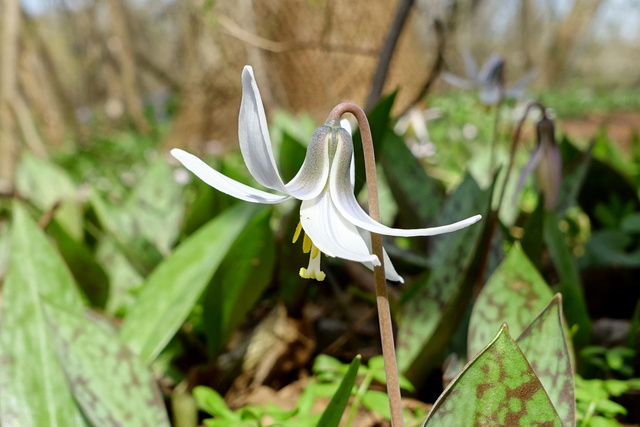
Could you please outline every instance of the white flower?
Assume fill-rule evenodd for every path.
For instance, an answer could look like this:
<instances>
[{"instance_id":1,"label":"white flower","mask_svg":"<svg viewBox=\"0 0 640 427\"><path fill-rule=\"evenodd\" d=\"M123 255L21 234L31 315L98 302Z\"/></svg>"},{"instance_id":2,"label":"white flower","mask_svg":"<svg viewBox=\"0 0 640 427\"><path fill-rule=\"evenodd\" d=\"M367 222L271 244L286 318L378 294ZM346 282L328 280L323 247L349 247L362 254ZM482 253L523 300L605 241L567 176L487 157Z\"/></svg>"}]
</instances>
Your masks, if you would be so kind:
<instances>
[{"instance_id":1,"label":"white flower","mask_svg":"<svg viewBox=\"0 0 640 427\"><path fill-rule=\"evenodd\" d=\"M362 263L370 268L381 264L379 258L371 253L370 232L394 236L429 236L458 230L476 222L482 217L478 215L450 225L432 228L402 230L388 227L372 219L359 205L354 195L354 162L353 145L350 133L337 123L330 123L319 127L311 138L303 165L295 177L285 185L277 169L267 126L266 118L259 91L251 67L245 66L242 75L243 94L239 117L239 141L241 152L250 173L260 184L281 194L275 194L253 188L229 178L213 169L197 157L180 149L172 149L170 153L189 170L205 182L218 190L242 200L256 203L273 204L294 198L302 201L300 212L300 224L294 238L294 243L301 231L305 232L303 250L310 253L310 262L308 268L299 270L302 277L323 280L325 276L320 269L320 253ZM384 258L387 280L402 281L385 252Z\"/></svg>"},{"instance_id":2,"label":"white flower","mask_svg":"<svg viewBox=\"0 0 640 427\"><path fill-rule=\"evenodd\" d=\"M535 69L526 73L514 87L508 89L505 87L504 76L505 62L503 58L498 55L494 54L488 59L478 72L476 62L469 52L464 52L463 57L466 69L469 79L464 79L447 72L444 72L442 76L445 81L452 85L466 90L479 89L479 97L481 102L485 105L496 105L504 99L517 99L523 95L526 85L536 76L537 72Z\"/></svg>"}]
</instances>

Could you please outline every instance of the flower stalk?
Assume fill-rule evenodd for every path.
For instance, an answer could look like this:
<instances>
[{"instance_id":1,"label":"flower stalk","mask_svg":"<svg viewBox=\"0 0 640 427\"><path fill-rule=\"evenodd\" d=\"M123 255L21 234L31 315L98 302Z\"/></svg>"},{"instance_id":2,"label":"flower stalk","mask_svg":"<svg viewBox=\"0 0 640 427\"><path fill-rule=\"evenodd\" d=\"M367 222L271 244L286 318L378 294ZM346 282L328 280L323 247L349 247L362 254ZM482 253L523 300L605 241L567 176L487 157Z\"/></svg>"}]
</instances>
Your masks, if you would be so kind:
<instances>
[{"instance_id":1,"label":"flower stalk","mask_svg":"<svg viewBox=\"0 0 640 427\"><path fill-rule=\"evenodd\" d=\"M387 391L390 405L391 421L393 427L403 427L402 405L391 315L385 277L384 262L379 265L374 267L374 277L382 350L384 360ZM376 221L380 220L376 167L373 143L370 127L366 114L357 104L346 102L338 105L332 110L328 117L327 122L332 121L338 124L341 116L346 113L351 113L357 120L361 135L365 162L366 179L368 194L369 215ZM383 260L383 249L381 235L371 232L372 253Z\"/></svg>"}]
</instances>

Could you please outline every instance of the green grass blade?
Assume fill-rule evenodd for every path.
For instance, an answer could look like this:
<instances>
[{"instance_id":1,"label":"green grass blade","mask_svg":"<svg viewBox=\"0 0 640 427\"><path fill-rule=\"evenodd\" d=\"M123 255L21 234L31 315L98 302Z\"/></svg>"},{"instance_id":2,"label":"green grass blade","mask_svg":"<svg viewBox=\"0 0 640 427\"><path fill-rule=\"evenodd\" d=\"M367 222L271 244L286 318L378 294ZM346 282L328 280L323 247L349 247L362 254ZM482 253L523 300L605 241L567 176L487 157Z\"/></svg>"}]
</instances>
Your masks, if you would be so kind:
<instances>
[{"instance_id":1,"label":"green grass blade","mask_svg":"<svg viewBox=\"0 0 640 427\"><path fill-rule=\"evenodd\" d=\"M173 336L182 324L207 285L229 249L238 236L257 212L259 208L251 204L240 204L231 208L212 220L182 243L171 256L161 263L146 280L136 301L125 318L121 330L121 337L145 363L151 363Z\"/></svg>"},{"instance_id":2,"label":"green grass blade","mask_svg":"<svg viewBox=\"0 0 640 427\"><path fill-rule=\"evenodd\" d=\"M317 427L338 427L339 424L350 397L357 376L359 365L360 367L361 356L357 355L352 361L346 374L332 398L317 425Z\"/></svg>"},{"instance_id":3,"label":"green grass blade","mask_svg":"<svg viewBox=\"0 0 640 427\"><path fill-rule=\"evenodd\" d=\"M148 426L161 427L170 425L160 391L151 373L138 357L132 353L118 337L114 330L108 330L100 319L88 312L83 316L68 311L56 305L45 302L45 311L57 354L75 397L82 408L85 415L94 426Z\"/></svg>"},{"instance_id":4,"label":"green grass blade","mask_svg":"<svg viewBox=\"0 0 640 427\"><path fill-rule=\"evenodd\" d=\"M11 247L8 271L2 288L2 319L0 361L0 425L5 426L81 426L85 425L69 389L63 372L56 358L42 309L41 296L64 306L73 311L79 311L82 306L81 298L71 275L58 254L21 205L14 203L10 241Z\"/></svg>"}]
</instances>

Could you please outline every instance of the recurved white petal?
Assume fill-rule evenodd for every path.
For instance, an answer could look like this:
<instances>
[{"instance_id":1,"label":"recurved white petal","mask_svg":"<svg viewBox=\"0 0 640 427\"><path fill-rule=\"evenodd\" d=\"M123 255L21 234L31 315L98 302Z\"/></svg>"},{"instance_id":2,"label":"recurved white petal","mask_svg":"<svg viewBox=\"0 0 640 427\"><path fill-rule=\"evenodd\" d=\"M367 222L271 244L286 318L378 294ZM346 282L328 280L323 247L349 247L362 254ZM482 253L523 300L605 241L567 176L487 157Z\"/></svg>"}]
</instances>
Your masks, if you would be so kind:
<instances>
[{"instance_id":1,"label":"recurved white petal","mask_svg":"<svg viewBox=\"0 0 640 427\"><path fill-rule=\"evenodd\" d=\"M187 169L193 173L204 182L222 192L242 200L255 203L270 204L280 203L290 198L288 195L278 195L265 192L251 187L234 180L222 174L209 166L196 156L180 149L172 149L171 154Z\"/></svg>"},{"instance_id":2,"label":"recurved white petal","mask_svg":"<svg viewBox=\"0 0 640 427\"><path fill-rule=\"evenodd\" d=\"M474 82L464 79L453 74L448 72L443 72L442 77L444 81L451 85L462 89L469 90L474 88L476 84Z\"/></svg>"},{"instance_id":3,"label":"recurved white petal","mask_svg":"<svg viewBox=\"0 0 640 427\"><path fill-rule=\"evenodd\" d=\"M355 226L347 221L334 206L327 187L317 198L302 201L300 212L300 221L305 232L319 250L327 255L359 262L370 262L377 266L381 264L376 256L371 254Z\"/></svg>"},{"instance_id":4,"label":"recurved white petal","mask_svg":"<svg viewBox=\"0 0 640 427\"><path fill-rule=\"evenodd\" d=\"M328 179L330 166L329 155L329 138L331 138L332 129L328 126L320 126L314 133L308 146L304 162L301 168L294 178L286 185L287 192L299 200L308 200L316 197L323 190L327 183Z\"/></svg>"},{"instance_id":5,"label":"recurved white petal","mask_svg":"<svg viewBox=\"0 0 640 427\"><path fill-rule=\"evenodd\" d=\"M396 281L404 284L404 279L398 274L393 265L387 253L383 247L383 252L385 275L386 279L392 281ZM361 236L367 245L370 252L372 252L371 233L367 231L362 229L358 229ZM373 265L368 262L364 262L363 265L372 270L373 270Z\"/></svg>"},{"instance_id":6,"label":"recurved white petal","mask_svg":"<svg viewBox=\"0 0 640 427\"><path fill-rule=\"evenodd\" d=\"M409 237L414 236L429 236L451 232L464 228L477 222L482 218L480 214L455 223L443 226L418 229L400 229L388 227L372 219L361 207L354 196L349 178L349 168L353 154L353 146L349 135L343 130L339 130L336 151L329 176L329 192L336 208L345 219L356 226L378 234Z\"/></svg>"},{"instance_id":7,"label":"recurved white petal","mask_svg":"<svg viewBox=\"0 0 640 427\"><path fill-rule=\"evenodd\" d=\"M479 97L482 104L490 106L492 105L496 105L505 97L504 88L502 85L493 82L482 86L479 92Z\"/></svg>"},{"instance_id":8,"label":"recurved white petal","mask_svg":"<svg viewBox=\"0 0 640 427\"><path fill-rule=\"evenodd\" d=\"M258 87L255 80L252 67L245 66L242 75L242 83L243 91L239 117L238 131L240 148L247 167L252 175L261 185L284 193L288 193L278 171L273 153L272 146L268 130L265 112Z\"/></svg>"},{"instance_id":9,"label":"recurved white petal","mask_svg":"<svg viewBox=\"0 0 640 427\"><path fill-rule=\"evenodd\" d=\"M478 72L476 62L474 58L470 52L466 50L463 53L463 58L466 71L468 75L472 80L477 81L478 77Z\"/></svg>"},{"instance_id":10,"label":"recurved white petal","mask_svg":"<svg viewBox=\"0 0 640 427\"><path fill-rule=\"evenodd\" d=\"M488 60L484 63L478 75L478 81L482 84L486 84L495 79L497 75L503 72L502 68L504 67L504 59L500 55L496 54L492 54Z\"/></svg>"}]
</instances>

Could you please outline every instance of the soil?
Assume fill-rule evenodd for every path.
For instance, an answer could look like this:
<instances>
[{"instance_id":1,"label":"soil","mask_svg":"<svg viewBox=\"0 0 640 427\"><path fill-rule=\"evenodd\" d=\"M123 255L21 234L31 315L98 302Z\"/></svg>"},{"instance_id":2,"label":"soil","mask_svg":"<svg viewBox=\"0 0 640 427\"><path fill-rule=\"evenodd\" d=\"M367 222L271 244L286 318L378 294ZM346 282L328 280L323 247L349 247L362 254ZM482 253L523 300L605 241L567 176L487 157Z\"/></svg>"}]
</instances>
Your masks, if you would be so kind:
<instances>
[{"instance_id":1,"label":"soil","mask_svg":"<svg viewBox=\"0 0 640 427\"><path fill-rule=\"evenodd\" d=\"M577 142L586 142L592 139L599 131L602 127L606 128L607 133L612 140L618 142L623 152L628 152L633 135L640 135L640 111L617 111L619 112L601 113L593 113L581 118L559 119L559 129L571 139Z\"/></svg>"}]
</instances>

